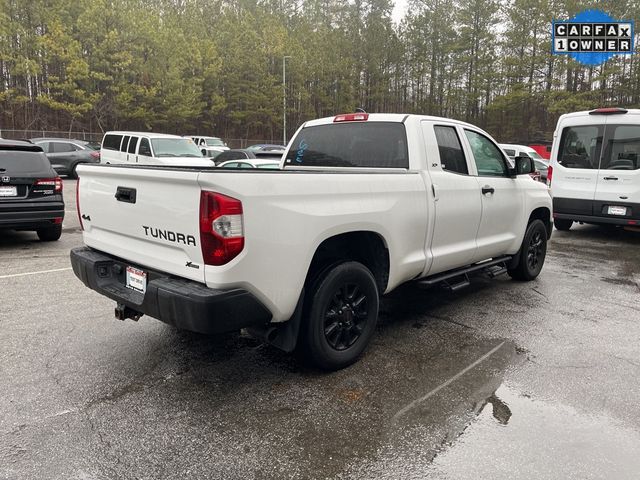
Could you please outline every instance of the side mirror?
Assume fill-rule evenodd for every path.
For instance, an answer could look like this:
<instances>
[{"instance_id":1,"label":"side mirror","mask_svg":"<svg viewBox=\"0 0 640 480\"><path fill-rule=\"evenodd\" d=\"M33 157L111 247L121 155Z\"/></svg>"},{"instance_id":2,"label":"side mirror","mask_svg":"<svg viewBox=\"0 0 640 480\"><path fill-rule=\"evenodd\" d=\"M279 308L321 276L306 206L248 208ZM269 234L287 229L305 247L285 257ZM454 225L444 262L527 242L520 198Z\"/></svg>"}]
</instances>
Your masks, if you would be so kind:
<instances>
[{"instance_id":1,"label":"side mirror","mask_svg":"<svg viewBox=\"0 0 640 480\"><path fill-rule=\"evenodd\" d=\"M536 169L534 161L531 157L527 156L519 156L515 158L515 175L519 175L535 173Z\"/></svg>"}]
</instances>

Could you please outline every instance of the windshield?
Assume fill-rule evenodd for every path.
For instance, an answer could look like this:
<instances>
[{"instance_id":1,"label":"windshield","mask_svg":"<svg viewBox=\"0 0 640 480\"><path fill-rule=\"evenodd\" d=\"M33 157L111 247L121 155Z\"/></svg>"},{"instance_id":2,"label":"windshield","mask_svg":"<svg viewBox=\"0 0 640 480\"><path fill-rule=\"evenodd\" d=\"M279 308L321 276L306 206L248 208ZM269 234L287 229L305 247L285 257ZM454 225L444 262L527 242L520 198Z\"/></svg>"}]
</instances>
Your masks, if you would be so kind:
<instances>
[{"instance_id":1,"label":"windshield","mask_svg":"<svg viewBox=\"0 0 640 480\"><path fill-rule=\"evenodd\" d=\"M225 146L224 142L221 139L217 138L209 138L211 139L206 139L206 145L209 146Z\"/></svg>"},{"instance_id":2,"label":"windshield","mask_svg":"<svg viewBox=\"0 0 640 480\"><path fill-rule=\"evenodd\" d=\"M156 157L202 157L202 154L193 141L194 140L183 138L158 138L150 140Z\"/></svg>"}]
</instances>

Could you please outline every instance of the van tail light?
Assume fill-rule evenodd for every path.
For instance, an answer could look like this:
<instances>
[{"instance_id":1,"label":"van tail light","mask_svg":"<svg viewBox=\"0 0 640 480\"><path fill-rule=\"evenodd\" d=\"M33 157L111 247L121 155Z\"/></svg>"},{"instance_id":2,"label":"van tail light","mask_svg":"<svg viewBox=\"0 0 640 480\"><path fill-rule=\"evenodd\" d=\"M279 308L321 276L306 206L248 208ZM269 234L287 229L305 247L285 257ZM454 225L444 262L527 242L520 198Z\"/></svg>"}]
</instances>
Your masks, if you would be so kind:
<instances>
[{"instance_id":1,"label":"van tail light","mask_svg":"<svg viewBox=\"0 0 640 480\"><path fill-rule=\"evenodd\" d=\"M244 245L243 210L241 201L215 192L202 191L200 202L200 237L204 264L217 266L226 264L242 252Z\"/></svg>"},{"instance_id":2,"label":"van tail light","mask_svg":"<svg viewBox=\"0 0 640 480\"><path fill-rule=\"evenodd\" d=\"M61 193L63 189L63 183L61 177L54 177L56 178L41 179L35 180L34 186L49 187L53 187L54 192Z\"/></svg>"},{"instance_id":3,"label":"van tail light","mask_svg":"<svg viewBox=\"0 0 640 480\"><path fill-rule=\"evenodd\" d=\"M547 174L547 186L550 187L551 185L553 172L553 168L550 164L548 167Z\"/></svg>"},{"instance_id":4,"label":"van tail light","mask_svg":"<svg viewBox=\"0 0 640 480\"><path fill-rule=\"evenodd\" d=\"M83 221L82 220L80 207L79 198L80 191L79 189L80 185L80 181L79 178L76 184L76 208L80 226L81 230L84 231Z\"/></svg>"}]
</instances>

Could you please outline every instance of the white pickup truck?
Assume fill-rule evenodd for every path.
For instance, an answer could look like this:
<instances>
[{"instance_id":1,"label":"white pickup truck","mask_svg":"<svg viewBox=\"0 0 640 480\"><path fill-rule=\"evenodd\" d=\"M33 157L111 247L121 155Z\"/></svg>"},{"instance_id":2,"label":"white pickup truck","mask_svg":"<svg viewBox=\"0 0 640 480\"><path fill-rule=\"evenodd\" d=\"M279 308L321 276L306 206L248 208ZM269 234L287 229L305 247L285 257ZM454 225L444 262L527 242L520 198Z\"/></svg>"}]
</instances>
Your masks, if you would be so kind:
<instances>
[{"instance_id":1,"label":"white pickup truck","mask_svg":"<svg viewBox=\"0 0 640 480\"><path fill-rule=\"evenodd\" d=\"M80 166L77 196L85 246L71 250L71 261L75 274L89 287L116 301L116 317L137 319L144 313L178 327L208 334L244 328L288 352L296 348L322 369L339 369L355 361L371 339L377 319L380 296L411 280L426 286L444 283L454 290L468 284L469 274L487 272L490 276L506 272L518 280L532 280L541 272L552 227L551 200L547 188L527 175L534 169L529 158L517 158L514 168L492 138L473 125L442 118L414 115L356 113L310 121L301 126L287 148L280 170L147 166Z\"/></svg>"}]
</instances>

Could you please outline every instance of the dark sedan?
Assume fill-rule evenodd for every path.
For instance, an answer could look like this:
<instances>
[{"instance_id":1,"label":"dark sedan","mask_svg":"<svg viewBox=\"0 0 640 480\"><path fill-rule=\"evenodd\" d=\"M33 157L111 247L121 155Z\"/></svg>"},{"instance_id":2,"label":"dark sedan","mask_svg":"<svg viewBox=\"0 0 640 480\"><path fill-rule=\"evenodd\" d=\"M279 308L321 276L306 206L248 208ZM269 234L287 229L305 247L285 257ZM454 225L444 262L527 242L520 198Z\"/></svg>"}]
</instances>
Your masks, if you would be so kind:
<instances>
[{"instance_id":1,"label":"dark sedan","mask_svg":"<svg viewBox=\"0 0 640 480\"><path fill-rule=\"evenodd\" d=\"M76 168L78 164L85 163L100 163L100 146L99 144L82 140L59 138L34 138L30 141L41 147L45 153L51 164L58 174L68 176L72 178L77 178Z\"/></svg>"},{"instance_id":2,"label":"dark sedan","mask_svg":"<svg viewBox=\"0 0 640 480\"><path fill-rule=\"evenodd\" d=\"M39 146L27 142L6 140L0 140L0 230L7 229L36 231L39 238L44 241L54 241L60 238L62 231L62 224L64 216L63 187L62 181Z\"/></svg>"}]
</instances>

